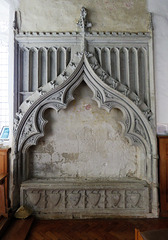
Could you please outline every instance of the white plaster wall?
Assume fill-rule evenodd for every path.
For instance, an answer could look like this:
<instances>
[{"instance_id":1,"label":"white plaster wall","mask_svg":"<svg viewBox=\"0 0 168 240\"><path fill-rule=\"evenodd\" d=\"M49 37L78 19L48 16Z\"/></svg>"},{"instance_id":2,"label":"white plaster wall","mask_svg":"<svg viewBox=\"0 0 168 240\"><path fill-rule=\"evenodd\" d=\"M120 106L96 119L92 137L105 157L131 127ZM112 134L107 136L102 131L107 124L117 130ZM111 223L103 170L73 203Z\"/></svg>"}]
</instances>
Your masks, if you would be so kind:
<instances>
[{"instance_id":1,"label":"white plaster wall","mask_svg":"<svg viewBox=\"0 0 168 240\"><path fill-rule=\"evenodd\" d=\"M19 8L20 0L4 0L9 3L12 9L13 10L17 10Z\"/></svg>"},{"instance_id":2,"label":"white plaster wall","mask_svg":"<svg viewBox=\"0 0 168 240\"><path fill-rule=\"evenodd\" d=\"M114 110L110 113L98 108L97 103L91 100L92 94L88 87L82 84L75 93L75 101L71 103L68 108L57 113L53 110L48 111L47 115L50 120L46 128L45 135L40 141L38 145L30 149L30 155L31 177L53 177L70 177L101 178L105 178L137 176L137 162L140 158L139 151L135 146L131 146L125 138L121 136L121 128L115 119L122 119L122 113L118 110Z\"/></svg>"},{"instance_id":3,"label":"white plaster wall","mask_svg":"<svg viewBox=\"0 0 168 240\"><path fill-rule=\"evenodd\" d=\"M146 0L92 0L37 0L21 0L20 3L19 10L21 14L21 31L56 31L60 32L65 31L78 31L76 24L79 19L81 6L87 7L89 13L88 18L93 24L92 31L120 31L145 32L150 30L150 17L146 9Z\"/></svg>"},{"instance_id":4,"label":"white plaster wall","mask_svg":"<svg viewBox=\"0 0 168 240\"><path fill-rule=\"evenodd\" d=\"M157 122L158 134L168 134L168 1L166 0L148 0L148 10L153 13L153 17L154 37L154 65L155 77L156 97L156 110Z\"/></svg>"}]
</instances>

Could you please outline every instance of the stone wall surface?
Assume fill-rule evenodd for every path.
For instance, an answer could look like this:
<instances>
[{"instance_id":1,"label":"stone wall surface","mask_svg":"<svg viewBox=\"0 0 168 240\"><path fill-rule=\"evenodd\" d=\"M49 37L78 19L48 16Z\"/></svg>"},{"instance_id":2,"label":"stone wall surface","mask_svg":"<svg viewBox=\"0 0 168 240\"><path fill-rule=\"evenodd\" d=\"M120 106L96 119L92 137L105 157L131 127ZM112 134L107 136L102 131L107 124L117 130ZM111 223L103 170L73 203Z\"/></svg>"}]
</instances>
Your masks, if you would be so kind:
<instances>
[{"instance_id":1,"label":"stone wall surface","mask_svg":"<svg viewBox=\"0 0 168 240\"><path fill-rule=\"evenodd\" d=\"M21 0L19 10L21 14L21 31L56 31L60 32L69 31L78 31L76 24L79 19L79 12L82 6L88 9L89 13L88 18L93 23L92 31L112 31L135 32L146 32L150 31L150 16L146 9L146 0L117 0L119 1L113 0L79 0L81 1L75 0Z\"/></svg>"}]
</instances>

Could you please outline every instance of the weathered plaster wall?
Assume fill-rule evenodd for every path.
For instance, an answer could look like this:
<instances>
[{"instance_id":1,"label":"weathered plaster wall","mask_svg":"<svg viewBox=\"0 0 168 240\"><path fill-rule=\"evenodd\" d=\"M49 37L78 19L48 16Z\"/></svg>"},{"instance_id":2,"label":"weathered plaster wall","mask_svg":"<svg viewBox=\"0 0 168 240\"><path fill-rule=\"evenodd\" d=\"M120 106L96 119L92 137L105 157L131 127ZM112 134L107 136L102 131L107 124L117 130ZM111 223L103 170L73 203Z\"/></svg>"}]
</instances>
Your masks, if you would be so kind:
<instances>
[{"instance_id":1,"label":"weathered plaster wall","mask_svg":"<svg viewBox=\"0 0 168 240\"><path fill-rule=\"evenodd\" d=\"M134 146L130 146L127 140L121 136L121 128L116 119L122 119L122 113L118 110L114 110L108 113L104 110L98 108L97 103L91 100L93 94L89 88L82 84L76 91L74 95L75 99L66 110L63 110L58 113L54 110L50 110L46 113L46 117L49 118L49 123L46 127L46 135L42 138L37 146L31 148L30 153L31 177L86 177L93 178L116 177L137 176L137 163L140 157L138 149Z\"/></svg>"},{"instance_id":2,"label":"weathered plaster wall","mask_svg":"<svg viewBox=\"0 0 168 240\"><path fill-rule=\"evenodd\" d=\"M146 10L146 0L91 0L49 0L21 0L19 9L21 13L21 30L24 31L78 31L76 24L79 19L80 10L82 6L86 7L91 14L88 17L93 24L92 31L117 31L146 32L150 30L150 16Z\"/></svg>"}]
</instances>

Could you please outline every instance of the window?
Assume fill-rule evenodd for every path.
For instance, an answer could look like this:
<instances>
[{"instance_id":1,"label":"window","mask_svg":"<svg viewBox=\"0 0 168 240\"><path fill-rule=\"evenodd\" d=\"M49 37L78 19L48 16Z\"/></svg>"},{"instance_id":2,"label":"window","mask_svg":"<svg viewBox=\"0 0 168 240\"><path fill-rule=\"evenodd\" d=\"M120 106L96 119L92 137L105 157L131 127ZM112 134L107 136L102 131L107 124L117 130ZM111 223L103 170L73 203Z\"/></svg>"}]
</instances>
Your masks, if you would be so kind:
<instances>
[{"instance_id":1,"label":"window","mask_svg":"<svg viewBox=\"0 0 168 240\"><path fill-rule=\"evenodd\" d=\"M9 40L9 5L5 2L2 1L0 4L0 131L1 133L4 128L9 126L9 115L8 96L8 58L9 46L8 48Z\"/></svg>"}]
</instances>

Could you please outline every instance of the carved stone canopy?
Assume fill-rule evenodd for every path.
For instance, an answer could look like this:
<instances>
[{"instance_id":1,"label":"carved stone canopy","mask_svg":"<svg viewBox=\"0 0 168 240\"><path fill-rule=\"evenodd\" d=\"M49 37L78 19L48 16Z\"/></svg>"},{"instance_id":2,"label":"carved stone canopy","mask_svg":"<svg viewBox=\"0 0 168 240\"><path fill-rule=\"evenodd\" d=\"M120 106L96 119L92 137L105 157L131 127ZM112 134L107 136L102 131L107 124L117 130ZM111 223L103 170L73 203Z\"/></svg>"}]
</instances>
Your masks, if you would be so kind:
<instances>
[{"instance_id":1,"label":"carved stone canopy","mask_svg":"<svg viewBox=\"0 0 168 240\"><path fill-rule=\"evenodd\" d=\"M93 64L91 63L96 61L95 57L91 54L85 52L79 56L76 54L74 61L70 62L68 68L61 74L60 78L64 79L63 83L59 85L54 81L49 82L47 85L39 89L24 102L21 106L18 113L15 121L16 125L16 138L21 136L21 133L19 130L20 126L28 120L29 112L33 110L44 106L49 104L50 100L55 101L55 107L57 111L68 106L69 102L73 100L73 92L78 85L84 80L93 92L93 98L98 104L98 106L105 109L109 112L112 108L116 107L123 111L126 121L125 130L126 134L131 129L132 132L139 133L140 136L146 140L150 138L145 132L145 128L143 128L144 123L142 123L142 119L139 119L138 115L142 114L144 121L149 124L146 115L141 113L141 112L138 106L128 98L125 92L121 93L116 90L117 87L113 88L107 85L105 79L109 78L108 81L111 81L112 85L116 81L109 77L99 65L97 64L96 71L99 67L100 76L97 75L95 71L95 63ZM29 120L30 124L25 131L27 136L31 131L33 127L32 116ZM135 121L131 120L131 116L128 112L128 110L133 112L133 108L136 113ZM22 149L21 148L22 144L18 144L18 150ZM73 73L67 75L70 71ZM135 142L132 137L129 138ZM139 139L139 143L143 141ZM75 71L73 66L76 66Z\"/></svg>"},{"instance_id":2,"label":"carved stone canopy","mask_svg":"<svg viewBox=\"0 0 168 240\"><path fill-rule=\"evenodd\" d=\"M15 130L16 152L20 151L24 154L29 147L36 144L39 138L44 135L44 127L46 123L43 117L44 111L48 108L53 108L57 111L67 108L69 103L74 99L73 94L74 91L83 80L93 92L93 98L97 103L99 107L109 111L113 108L118 108L123 112L124 120L121 124L123 128L124 135L128 138L131 143L143 148L147 159L150 155L150 159L146 163L146 170L145 175L149 182L152 180L152 174L148 171L152 168L147 165L150 161L152 165L152 157L151 152L153 151L154 141L151 137L153 134L152 129L147 118L141 111L138 106L123 93L121 93L107 84L103 78L99 78L106 72L98 65L100 76L97 75L92 66L92 62L96 61L94 56L86 52L82 54L76 54L74 58L60 77L58 78L65 79L61 85L54 84L57 82L50 82L38 90L28 98L20 107L20 111L17 115L17 127ZM72 66L76 66L75 71ZM113 78L109 79L113 82Z\"/></svg>"}]
</instances>

